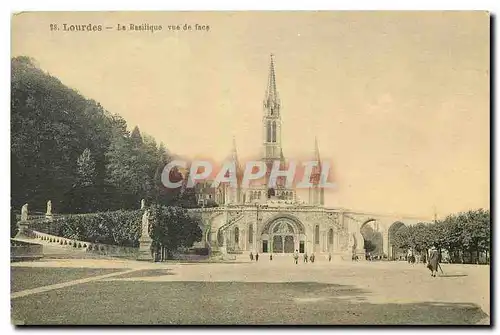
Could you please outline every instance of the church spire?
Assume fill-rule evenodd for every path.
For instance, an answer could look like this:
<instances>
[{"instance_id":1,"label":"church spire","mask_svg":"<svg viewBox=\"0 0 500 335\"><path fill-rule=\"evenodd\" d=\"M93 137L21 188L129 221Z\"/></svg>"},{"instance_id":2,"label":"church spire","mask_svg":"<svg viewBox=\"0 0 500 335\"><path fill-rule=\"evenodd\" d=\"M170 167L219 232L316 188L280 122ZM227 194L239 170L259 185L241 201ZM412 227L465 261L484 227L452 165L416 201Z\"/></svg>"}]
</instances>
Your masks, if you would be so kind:
<instances>
[{"instance_id":1,"label":"church spire","mask_svg":"<svg viewBox=\"0 0 500 335\"><path fill-rule=\"evenodd\" d=\"M233 161L238 162L238 158L237 154L236 143L235 136L233 136L232 141L232 149L231 156L233 160Z\"/></svg>"},{"instance_id":2,"label":"church spire","mask_svg":"<svg viewBox=\"0 0 500 335\"><path fill-rule=\"evenodd\" d=\"M314 159L319 162L321 161L320 158L320 156L318 144L317 138L315 135L315 140L314 155Z\"/></svg>"},{"instance_id":3,"label":"church spire","mask_svg":"<svg viewBox=\"0 0 500 335\"><path fill-rule=\"evenodd\" d=\"M311 173L311 179L312 187L309 188L309 203L315 205L324 205L324 191L323 187L320 187L321 171L322 173L320 154L317 138L315 135L314 152L314 159L318 165L314 166Z\"/></svg>"},{"instance_id":4,"label":"church spire","mask_svg":"<svg viewBox=\"0 0 500 335\"><path fill-rule=\"evenodd\" d=\"M270 67L268 81L264 103L264 107L269 111L272 116L276 110L278 113L280 104L279 97L276 85L276 78L274 64L274 56L275 55L271 54L270 63Z\"/></svg>"}]
</instances>

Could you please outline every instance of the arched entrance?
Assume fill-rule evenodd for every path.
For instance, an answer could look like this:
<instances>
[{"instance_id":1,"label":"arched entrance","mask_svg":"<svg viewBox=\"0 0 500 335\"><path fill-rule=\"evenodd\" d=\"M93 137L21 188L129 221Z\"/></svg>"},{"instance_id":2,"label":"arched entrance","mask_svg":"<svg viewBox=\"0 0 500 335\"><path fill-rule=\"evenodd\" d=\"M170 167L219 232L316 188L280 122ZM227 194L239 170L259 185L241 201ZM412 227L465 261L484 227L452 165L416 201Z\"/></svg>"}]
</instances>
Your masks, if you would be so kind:
<instances>
[{"instance_id":1,"label":"arched entrance","mask_svg":"<svg viewBox=\"0 0 500 335\"><path fill-rule=\"evenodd\" d=\"M290 223L284 221L277 224L274 228L272 232L272 246L273 244L272 253L293 253L295 249L295 245L294 232L293 228Z\"/></svg>"},{"instance_id":2,"label":"arched entrance","mask_svg":"<svg viewBox=\"0 0 500 335\"><path fill-rule=\"evenodd\" d=\"M362 248L365 250L366 254L370 254L372 256L383 256L383 236L379 229L378 223L375 219L371 219L365 222L364 222L360 229L360 232L363 238L363 244Z\"/></svg>"},{"instance_id":3,"label":"arched entrance","mask_svg":"<svg viewBox=\"0 0 500 335\"><path fill-rule=\"evenodd\" d=\"M305 246L305 236L303 233L302 227L293 219L286 217L280 217L267 224L267 229L264 230L262 236L262 252L270 252L278 254L283 253L292 253L296 250L303 250Z\"/></svg>"},{"instance_id":4,"label":"arched entrance","mask_svg":"<svg viewBox=\"0 0 500 335\"><path fill-rule=\"evenodd\" d=\"M328 242L327 246L327 250L328 252L332 252L334 249L334 232L333 228L330 228L328 232L328 238L327 242Z\"/></svg>"}]
</instances>

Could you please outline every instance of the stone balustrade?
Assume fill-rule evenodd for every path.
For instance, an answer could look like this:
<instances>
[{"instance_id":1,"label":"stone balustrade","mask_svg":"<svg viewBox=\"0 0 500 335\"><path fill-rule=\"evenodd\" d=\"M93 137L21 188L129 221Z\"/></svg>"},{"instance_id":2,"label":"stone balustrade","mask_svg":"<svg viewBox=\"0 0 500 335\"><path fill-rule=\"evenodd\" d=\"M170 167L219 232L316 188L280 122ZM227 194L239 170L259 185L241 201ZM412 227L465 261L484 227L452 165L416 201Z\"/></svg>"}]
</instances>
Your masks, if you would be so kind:
<instances>
[{"instance_id":1,"label":"stone balustrade","mask_svg":"<svg viewBox=\"0 0 500 335\"><path fill-rule=\"evenodd\" d=\"M31 231L31 237L45 241L63 246L70 247L83 250L94 254L105 255L115 257L133 258L134 259L137 257L139 249L134 247L130 247L111 245L78 240L61 237L40 232L36 231Z\"/></svg>"}]
</instances>

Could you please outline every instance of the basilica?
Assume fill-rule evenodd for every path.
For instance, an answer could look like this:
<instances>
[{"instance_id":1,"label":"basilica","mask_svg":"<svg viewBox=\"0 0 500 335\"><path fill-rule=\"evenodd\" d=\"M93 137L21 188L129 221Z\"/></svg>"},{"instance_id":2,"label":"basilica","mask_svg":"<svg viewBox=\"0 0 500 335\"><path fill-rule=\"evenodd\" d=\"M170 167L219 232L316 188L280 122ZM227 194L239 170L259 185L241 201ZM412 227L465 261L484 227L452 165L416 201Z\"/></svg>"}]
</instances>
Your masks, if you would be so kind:
<instances>
[{"instance_id":1,"label":"basilica","mask_svg":"<svg viewBox=\"0 0 500 335\"><path fill-rule=\"evenodd\" d=\"M241 187L241 170L235 141L229 158L235 162L238 183L237 188L223 183L215 189L210 189L209 182L197 186L197 197L201 205L211 201L215 205L192 210L193 215L201 216L203 235L202 245L208 248L213 255L223 255L247 253L260 253L277 255L299 253L331 255L333 259L346 260L365 257L364 242L361 230L367 224L382 235L381 249L386 257L390 257L393 252L390 239L395 230L403 225L411 225L423 221L418 219L357 212L341 208L327 208L324 203L324 190L317 181L321 172L319 167L314 168L311 175L311 185L308 190L308 199L300 200L294 188L286 187L284 179L278 179L275 187L268 187L269 172L274 162L279 161L280 169L286 169L287 163L282 146L282 134L281 103L277 89L274 57L271 55L267 87L263 103L261 159L268 168L266 176L261 182L252 184L246 188ZM320 152L316 141L311 159L321 163Z\"/></svg>"}]
</instances>

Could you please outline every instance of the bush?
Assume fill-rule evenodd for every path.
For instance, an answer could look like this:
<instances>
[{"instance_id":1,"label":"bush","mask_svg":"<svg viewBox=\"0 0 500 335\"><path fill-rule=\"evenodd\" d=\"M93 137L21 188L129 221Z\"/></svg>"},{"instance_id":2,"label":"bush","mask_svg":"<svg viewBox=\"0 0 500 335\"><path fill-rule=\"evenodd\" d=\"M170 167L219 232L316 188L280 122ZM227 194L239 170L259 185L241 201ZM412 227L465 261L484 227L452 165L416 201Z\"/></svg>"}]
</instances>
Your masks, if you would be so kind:
<instances>
[{"instance_id":1,"label":"bush","mask_svg":"<svg viewBox=\"0 0 500 335\"><path fill-rule=\"evenodd\" d=\"M12 209L10 214L11 226L11 238L14 238L17 234L18 230L17 223L17 216L15 211L13 210Z\"/></svg>"},{"instance_id":2,"label":"bush","mask_svg":"<svg viewBox=\"0 0 500 335\"><path fill-rule=\"evenodd\" d=\"M142 210L134 210L130 211L120 210L115 211L66 216L60 219L58 223L58 235L64 237L94 243L110 244L114 245L136 247L139 245L139 238L141 230Z\"/></svg>"}]
</instances>

